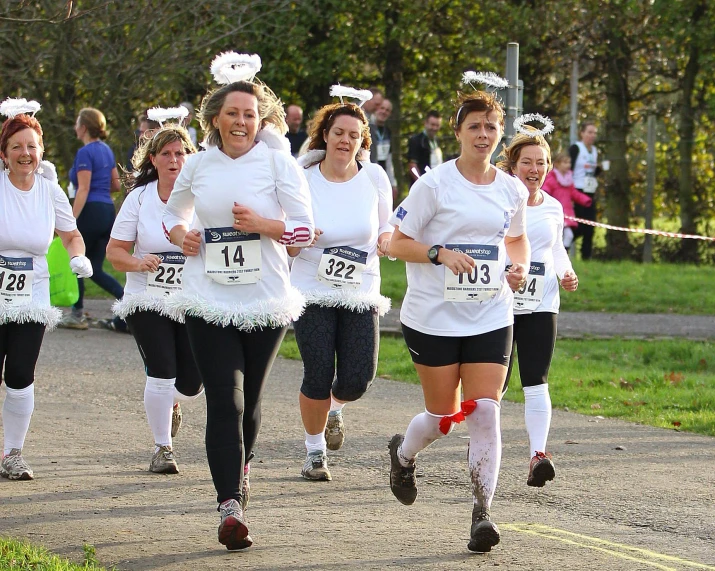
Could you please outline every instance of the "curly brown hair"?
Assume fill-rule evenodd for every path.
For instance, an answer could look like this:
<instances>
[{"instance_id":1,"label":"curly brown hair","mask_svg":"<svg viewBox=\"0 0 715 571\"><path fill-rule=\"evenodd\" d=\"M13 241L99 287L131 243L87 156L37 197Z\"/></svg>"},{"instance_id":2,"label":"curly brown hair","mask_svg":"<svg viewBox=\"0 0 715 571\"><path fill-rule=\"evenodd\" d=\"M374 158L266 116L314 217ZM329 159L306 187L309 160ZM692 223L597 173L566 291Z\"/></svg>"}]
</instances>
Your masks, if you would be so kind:
<instances>
[{"instance_id":1,"label":"curly brown hair","mask_svg":"<svg viewBox=\"0 0 715 571\"><path fill-rule=\"evenodd\" d=\"M363 110L358 106L352 103L336 103L326 105L319 109L310 123L308 127L309 143L308 150L327 150L327 145L324 136L332 127L337 117L344 115L356 118L361 124L361 135L362 139L361 148L369 151L372 142L371 140L369 123Z\"/></svg>"},{"instance_id":2,"label":"curly brown hair","mask_svg":"<svg viewBox=\"0 0 715 571\"><path fill-rule=\"evenodd\" d=\"M539 135L529 135L522 133L517 133L513 138L509 145L504 145L501 153L499 156L500 160L496 164L497 167L509 174L514 174L514 169L520 157L521 152L525 147L536 146L543 148L546 152L548 166L548 170L551 170L552 164L551 150L549 144L543 136ZM531 131L537 131L533 127L526 125L525 128Z\"/></svg>"}]
</instances>

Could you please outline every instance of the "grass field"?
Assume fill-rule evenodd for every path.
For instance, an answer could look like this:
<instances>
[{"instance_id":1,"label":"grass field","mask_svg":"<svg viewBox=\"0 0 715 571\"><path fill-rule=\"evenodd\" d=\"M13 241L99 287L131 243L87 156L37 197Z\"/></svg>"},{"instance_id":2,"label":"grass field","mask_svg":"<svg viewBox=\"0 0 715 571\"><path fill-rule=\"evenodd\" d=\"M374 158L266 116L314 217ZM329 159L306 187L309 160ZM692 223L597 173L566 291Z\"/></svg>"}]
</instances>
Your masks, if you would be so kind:
<instances>
[{"instance_id":1,"label":"grass field","mask_svg":"<svg viewBox=\"0 0 715 571\"><path fill-rule=\"evenodd\" d=\"M715 267L680 264L640 264L633 262L617 262L585 261L576 260L573 266L579 277L579 290L573 293L561 292L561 310L566 311L599 311L615 313L669 313L699 315L715 315L715 289L711 285L715 280ZM399 261L391 262L385 258L381 259L382 293L398 303L402 301L406 288L405 264Z\"/></svg>"},{"instance_id":2,"label":"grass field","mask_svg":"<svg viewBox=\"0 0 715 571\"><path fill-rule=\"evenodd\" d=\"M715 436L715 360L710 343L679 340L638 341L617 339L607 340L586 339L582 340L558 340L551 369L549 383L553 406L584 414L619 418L658 427L682 430ZM402 339L382 336L378 368L378 376L415 383L419 382L407 350ZM524 402L518 378L517 365L505 398L517 402ZM288 358L300 359L293 336L287 336L281 348L281 355Z\"/></svg>"},{"instance_id":3,"label":"grass field","mask_svg":"<svg viewBox=\"0 0 715 571\"><path fill-rule=\"evenodd\" d=\"M99 565L96 560L94 546L84 545L85 562L81 565L76 565L49 553L45 548L33 546L28 543L0 537L0 569L4 570L23 571L104 571L105 568Z\"/></svg>"}]
</instances>

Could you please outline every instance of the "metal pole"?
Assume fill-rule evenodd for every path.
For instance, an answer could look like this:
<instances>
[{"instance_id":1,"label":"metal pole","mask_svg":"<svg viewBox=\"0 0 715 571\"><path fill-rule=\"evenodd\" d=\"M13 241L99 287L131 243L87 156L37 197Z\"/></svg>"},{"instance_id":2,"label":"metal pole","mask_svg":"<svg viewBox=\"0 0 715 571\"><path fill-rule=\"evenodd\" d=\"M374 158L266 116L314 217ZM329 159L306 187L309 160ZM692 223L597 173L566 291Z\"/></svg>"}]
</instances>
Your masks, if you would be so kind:
<instances>
[{"instance_id":1,"label":"metal pole","mask_svg":"<svg viewBox=\"0 0 715 571\"><path fill-rule=\"evenodd\" d=\"M572 67L570 83L570 144L573 145L578 141L578 78L579 74L578 67L578 60L574 59L572 63Z\"/></svg>"},{"instance_id":2,"label":"metal pole","mask_svg":"<svg viewBox=\"0 0 715 571\"><path fill-rule=\"evenodd\" d=\"M653 209L653 200L656 172L655 156L656 134L656 115L649 115L647 122L647 170L645 206L645 225L646 229L652 229ZM643 262L648 263L652 262L652 235L646 234L645 238L643 254Z\"/></svg>"},{"instance_id":3,"label":"metal pole","mask_svg":"<svg viewBox=\"0 0 715 571\"><path fill-rule=\"evenodd\" d=\"M505 132L506 140L508 145L515 134L513 124L518 114L518 88L519 72L518 68L519 64L519 44L515 42L509 42L507 46L506 78L509 84L507 90L507 116Z\"/></svg>"}]
</instances>

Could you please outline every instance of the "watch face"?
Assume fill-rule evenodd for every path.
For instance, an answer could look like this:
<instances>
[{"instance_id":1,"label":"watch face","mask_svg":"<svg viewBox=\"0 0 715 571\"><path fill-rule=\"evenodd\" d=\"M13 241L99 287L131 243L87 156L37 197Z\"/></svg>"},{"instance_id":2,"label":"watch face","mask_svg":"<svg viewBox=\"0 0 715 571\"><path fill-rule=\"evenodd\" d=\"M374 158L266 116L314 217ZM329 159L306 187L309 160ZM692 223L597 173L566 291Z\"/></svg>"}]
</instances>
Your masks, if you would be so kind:
<instances>
[{"instance_id":1,"label":"watch face","mask_svg":"<svg viewBox=\"0 0 715 571\"><path fill-rule=\"evenodd\" d=\"M438 253L438 249L434 247L433 247L429 249L428 253L428 257L431 261L435 261L437 259Z\"/></svg>"}]
</instances>

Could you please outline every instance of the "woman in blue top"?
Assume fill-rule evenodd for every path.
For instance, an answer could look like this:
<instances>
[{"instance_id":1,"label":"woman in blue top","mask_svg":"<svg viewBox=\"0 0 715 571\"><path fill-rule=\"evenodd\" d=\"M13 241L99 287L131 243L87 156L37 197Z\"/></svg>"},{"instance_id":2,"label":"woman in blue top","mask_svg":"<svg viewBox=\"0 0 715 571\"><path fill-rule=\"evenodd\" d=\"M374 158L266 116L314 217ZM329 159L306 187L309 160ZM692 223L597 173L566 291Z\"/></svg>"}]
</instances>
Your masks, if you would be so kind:
<instances>
[{"instance_id":1,"label":"woman in blue top","mask_svg":"<svg viewBox=\"0 0 715 571\"><path fill-rule=\"evenodd\" d=\"M77 226L85 241L87 253L93 268L92 281L118 299L122 298L124 294L123 288L117 280L103 270L106 249L115 217L115 207L110 193L120 191L120 181L113 152L103 140L107 138L106 123L105 117L99 110L92 108L83 108L79 113L74 129L77 137L85 145L77 152L70 174L70 180L77 190L73 205L73 213L77 221ZM72 310L60 323L61 327L85 329L89 326L83 316L84 282L79 278L79 298ZM104 326L114 330L127 331L126 323L119 318L103 322Z\"/></svg>"}]
</instances>

